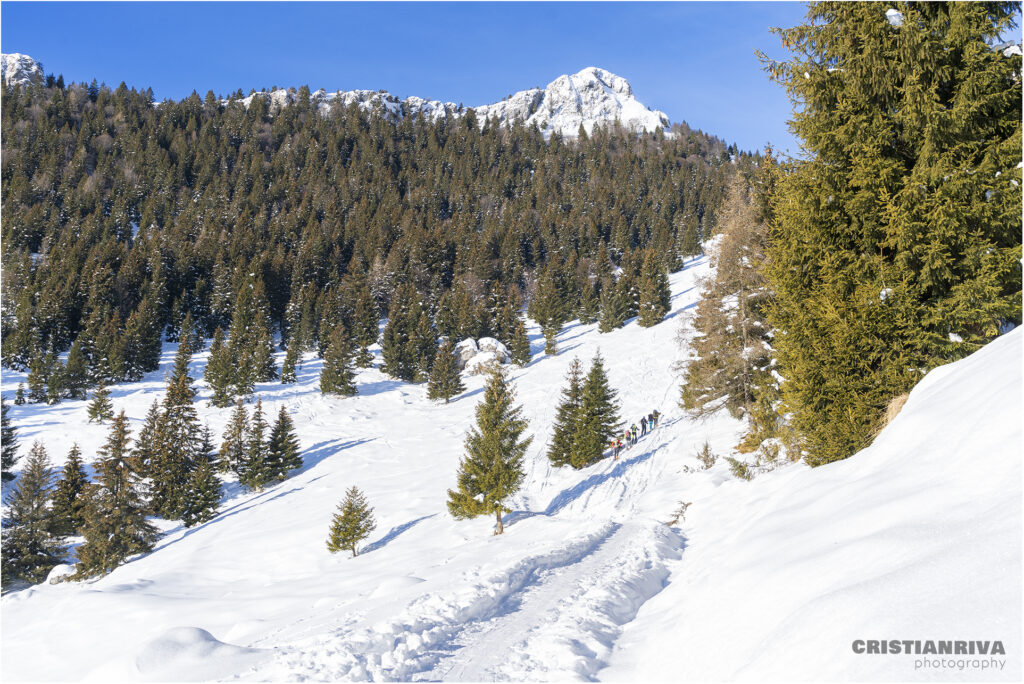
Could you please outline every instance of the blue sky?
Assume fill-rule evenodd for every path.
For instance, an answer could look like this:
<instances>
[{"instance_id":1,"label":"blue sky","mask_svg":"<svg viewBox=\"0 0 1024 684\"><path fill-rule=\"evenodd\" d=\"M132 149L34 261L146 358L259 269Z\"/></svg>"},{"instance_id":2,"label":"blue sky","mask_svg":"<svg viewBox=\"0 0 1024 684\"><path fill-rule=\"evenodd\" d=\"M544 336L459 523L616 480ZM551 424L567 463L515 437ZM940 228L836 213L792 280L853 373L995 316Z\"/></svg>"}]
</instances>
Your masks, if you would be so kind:
<instances>
[{"instance_id":1,"label":"blue sky","mask_svg":"<svg viewBox=\"0 0 1024 684\"><path fill-rule=\"evenodd\" d=\"M799 24L805 7L796 2L564 3L71 3L3 2L0 6L0 50L25 53L44 63L46 73L63 74L67 81L89 81L95 78L114 86L123 81L136 88L152 87L157 98L181 98L195 90L200 94L308 84L312 89L386 89L401 97L411 95L475 105L496 101L515 91L546 84L558 76L596 65L627 78L642 103L752 151L769 143L796 151L785 124L791 109L782 89L767 80L752 52L759 47L773 56L783 55L776 39L767 28Z\"/></svg>"}]
</instances>

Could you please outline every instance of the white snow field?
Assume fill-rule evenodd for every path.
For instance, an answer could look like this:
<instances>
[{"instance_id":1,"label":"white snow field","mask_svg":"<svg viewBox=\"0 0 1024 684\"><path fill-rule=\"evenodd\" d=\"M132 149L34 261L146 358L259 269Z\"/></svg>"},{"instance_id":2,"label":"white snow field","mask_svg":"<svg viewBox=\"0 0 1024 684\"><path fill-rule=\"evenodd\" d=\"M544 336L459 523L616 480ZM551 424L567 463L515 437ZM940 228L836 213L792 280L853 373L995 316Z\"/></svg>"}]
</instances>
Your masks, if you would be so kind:
<instances>
[{"instance_id":1,"label":"white snow field","mask_svg":"<svg viewBox=\"0 0 1024 684\"><path fill-rule=\"evenodd\" d=\"M724 461L702 472L694 452L707 439L718 454L727 454L743 430L726 415L704 423L687 419L676 404L679 382L670 369L682 353L674 337L699 297L695 279L709 269L703 258L672 276L673 310L666 322L646 330L633 322L607 335L590 325L569 324L559 336L560 354L546 357L537 327L533 326L534 361L511 375L534 439L527 456L525 486L511 503L504 535L494 536L492 518L455 522L445 505L485 378L466 377L467 391L447 406L426 400L426 388L390 380L375 369L359 372L357 398L324 398L317 389L319 361L307 356L295 385L263 384L257 388L270 417L284 404L293 412L306 463L294 477L261 493L245 493L230 482L219 517L190 530L171 524L156 550L93 582L41 585L2 597L2 675L4 680L189 681L229 679L306 681L383 680L811 680L1021 679L1021 332L1010 333L971 357L928 374L900 414L871 447L848 461L815 469L789 464L746 483L732 478ZM663 424L617 461L607 459L581 471L550 468L544 455L564 374L575 355L586 365L599 348L630 423L657 407ZM1004 669L914 670L915 655L854 655L850 643L855 640L1002 640ZM57 405L11 407L23 450L41 438L58 465L74 440L91 459L107 430L87 423L85 401ZM326 552L329 521L346 487L363 488L379 523L357 558ZM127 411L137 430L171 363L174 345L167 345L163 369L139 383L113 388L114 405ZM230 411L206 408L209 389L200 381L201 414L219 437ZM667 527L681 500L692 503L683 522ZM21 374L3 372L4 396L12 395ZM193 361L193 375L200 378L205 354Z\"/></svg>"}]
</instances>

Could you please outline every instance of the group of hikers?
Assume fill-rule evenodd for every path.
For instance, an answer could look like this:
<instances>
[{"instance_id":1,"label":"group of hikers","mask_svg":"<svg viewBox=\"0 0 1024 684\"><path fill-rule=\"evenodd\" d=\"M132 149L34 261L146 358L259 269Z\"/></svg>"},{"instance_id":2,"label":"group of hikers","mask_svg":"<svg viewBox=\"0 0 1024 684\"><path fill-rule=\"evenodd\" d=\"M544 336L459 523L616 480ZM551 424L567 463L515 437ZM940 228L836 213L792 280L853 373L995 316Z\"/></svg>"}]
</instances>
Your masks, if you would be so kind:
<instances>
[{"instance_id":1,"label":"group of hikers","mask_svg":"<svg viewBox=\"0 0 1024 684\"><path fill-rule=\"evenodd\" d=\"M624 447L628 449L635 445L640 438L646 435L648 431L653 431L657 424L661 414L656 408L649 415L641 417L639 429L637 424L633 423L624 433L621 437L613 439L609 446L613 453L615 459L617 460L621 451Z\"/></svg>"}]
</instances>

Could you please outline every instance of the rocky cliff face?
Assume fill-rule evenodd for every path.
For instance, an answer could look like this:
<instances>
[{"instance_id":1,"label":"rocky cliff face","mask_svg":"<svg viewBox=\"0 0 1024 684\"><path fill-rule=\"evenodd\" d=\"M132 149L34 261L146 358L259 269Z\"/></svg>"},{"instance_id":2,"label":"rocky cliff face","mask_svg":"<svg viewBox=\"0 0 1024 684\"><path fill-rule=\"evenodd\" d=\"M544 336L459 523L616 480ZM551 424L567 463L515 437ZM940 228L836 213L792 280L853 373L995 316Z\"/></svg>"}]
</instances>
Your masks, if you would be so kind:
<instances>
[{"instance_id":1,"label":"rocky cliff face","mask_svg":"<svg viewBox=\"0 0 1024 684\"><path fill-rule=\"evenodd\" d=\"M19 84L24 85L41 82L45 78L40 64L27 55L16 53L10 54L0 54L0 73L3 79L9 84Z\"/></svg>"}]
</instances>

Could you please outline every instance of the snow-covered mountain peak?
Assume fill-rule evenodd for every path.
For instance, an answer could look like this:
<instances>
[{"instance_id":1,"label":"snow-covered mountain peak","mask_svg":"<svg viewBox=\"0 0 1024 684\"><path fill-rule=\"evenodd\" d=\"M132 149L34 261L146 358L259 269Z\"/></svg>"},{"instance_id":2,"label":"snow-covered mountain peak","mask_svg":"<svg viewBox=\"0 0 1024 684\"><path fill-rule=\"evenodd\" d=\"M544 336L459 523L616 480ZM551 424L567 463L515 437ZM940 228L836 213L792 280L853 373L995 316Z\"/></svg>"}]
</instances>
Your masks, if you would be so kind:
<instances>
[{"instance_id":1,"label":"snow-covered mountain peak","mask_svg":"<svg viewBox=\"0 0 1024 684\"><path fill-rule=\"evenodd\" d=\"M0 54L0 72L3 78L10 84L27 84L41 82L44 77L41 65L30 56L18 53Z\"/></svg>"},{"instance_id":2,"label":"snow-covered mountain peak","mask_svg":"<svg viewBox=\"0 0 1024 684\"><path fill-rule=\"evenodd\" d=\"M576 137L581 125L589 134L596 125L609 125L617 121L629 130L651 132L659 128L669 128L669 118L662 112L649 109L634 97L632 88L626 79L599 67L588 67L578 72L560 76L543 88L533 88L517 92L498 102L472 107L480 123L495 117L501 125L511 125L516 119L528 126L536 124L546 137L556 132L565 137ZM311 94L311 99L321 113L326 114L334 102L347 106L355 104L365 111L376 113L395 120L414 115L425 116L433 120L464 115L465 109L453 103L412 96L402 99L386 91L360 90L329 92L318 90ZM291 89L256 93L240 100L247 107L254 97L267 97L271 112L294 101L298 92Z\"/></svg>"}]
</instances>

